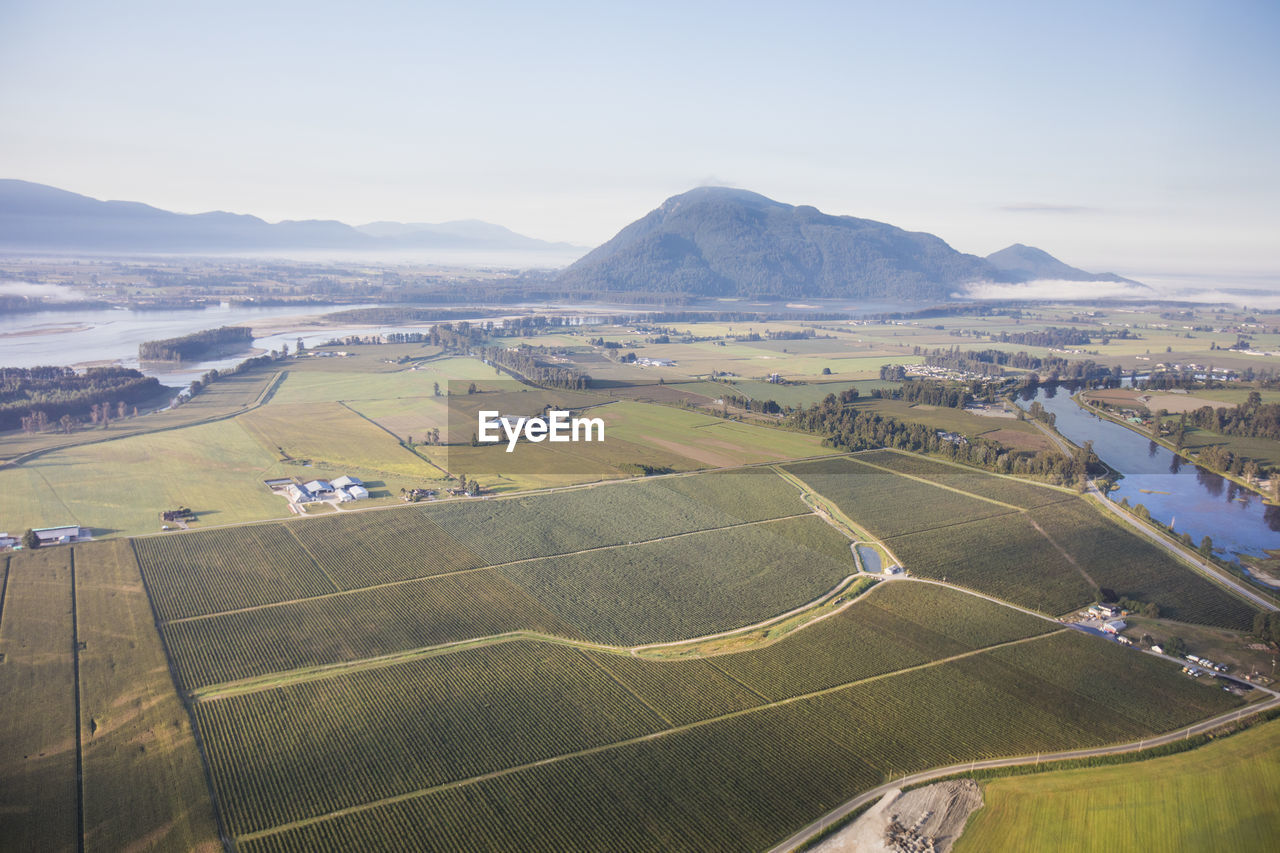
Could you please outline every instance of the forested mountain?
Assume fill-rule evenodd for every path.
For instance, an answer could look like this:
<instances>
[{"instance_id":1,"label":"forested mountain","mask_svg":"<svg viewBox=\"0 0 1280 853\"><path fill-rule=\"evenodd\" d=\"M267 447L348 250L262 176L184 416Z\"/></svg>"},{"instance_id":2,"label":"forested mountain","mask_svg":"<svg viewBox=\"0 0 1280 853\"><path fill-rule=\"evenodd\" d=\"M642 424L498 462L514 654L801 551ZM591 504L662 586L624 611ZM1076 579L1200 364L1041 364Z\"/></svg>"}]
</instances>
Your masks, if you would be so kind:
<instances>
[{"instance_id":1,"label":"forested mountain","mask_svg":"<svg viewBox=\"0 0 1280 853\"><path fill-rule=\"evenodd\" d=\"M959 252L931 233L912 232L871 220L825 214L810 206L791 206L745 190L704 186L669 199L657 209L621 230L616 236L566 269L559 279L564 287L588 292L617 291L673 292L712 297L742 296L784 299L825 297L919 300L944 300L972 282L1018 282L1038 277L1016 269L1005 269L979 257Z\"/></svg>"},{"instance_id":2,"label":"forested mountain","mask_svg":"<svg viewBox=\"0 0 1280 853\"><path fill-rule=\"evenodd\" d=\"M1029 280L1037 279L1079 281L1094 281L1124 283L1142 286L1137 282L1109 273L1093 274L1066 264L1040 249L1018 243L987 256L986 261L998 269L1010 274Z\"/></svg>"}]
</instances>

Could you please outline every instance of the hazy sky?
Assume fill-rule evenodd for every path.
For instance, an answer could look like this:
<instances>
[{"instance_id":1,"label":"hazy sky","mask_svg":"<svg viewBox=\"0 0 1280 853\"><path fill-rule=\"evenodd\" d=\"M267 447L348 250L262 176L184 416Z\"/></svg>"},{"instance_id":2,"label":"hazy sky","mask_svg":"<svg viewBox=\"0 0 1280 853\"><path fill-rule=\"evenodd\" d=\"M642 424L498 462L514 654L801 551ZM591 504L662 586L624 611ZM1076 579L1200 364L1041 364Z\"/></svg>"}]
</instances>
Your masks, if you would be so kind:
<instances>
[{"instance_id":1,"label":"hazy sky","mask_svg":"<svg viewBox=\"0 0 1280 853\"><path fill-rule=\"evenodd\" d=\"M456 2L195 2L0 0L0 176L39 181L96 197L138 200L184 212L224 209L268 218L429 221L480 217L537 237L594 245L672 195L706 182L741 186L784 201L935 232L960 250L984 254L1016 241L1039 245L1073 264L1128 273L1280 270L1280 2L873 2Z\"/></svg>"}]
</instances>

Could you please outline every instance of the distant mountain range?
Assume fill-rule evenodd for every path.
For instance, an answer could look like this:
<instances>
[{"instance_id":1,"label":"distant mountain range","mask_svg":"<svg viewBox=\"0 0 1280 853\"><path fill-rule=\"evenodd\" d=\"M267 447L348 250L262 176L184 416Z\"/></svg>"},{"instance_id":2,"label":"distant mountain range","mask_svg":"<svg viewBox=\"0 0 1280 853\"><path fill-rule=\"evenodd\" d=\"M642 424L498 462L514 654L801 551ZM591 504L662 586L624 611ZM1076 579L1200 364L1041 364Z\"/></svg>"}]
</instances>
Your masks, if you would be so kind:
<instances>
[{"instance_id":1,"label":"distant mountain range","mask_svg":"<svg viewBox=\"0 0 1280 853\"><path fill-rule=\"evenodd\" d=\"M558 279L566 288L590 292L611 291L669 292L710 297L830 298L873 298L915 300L945 300L969 284L982 282L1015 283L1041 279L1136 283L1108 273L1096 275L1068 266L1040 250L1016 244L985 258L958 252L938 237L866 219L825 214L812 207L787 205L749 191L718 187L702 187L673 197L567 268Z\"/></svg>"},{"instance_id":2,"label":"distant mountain range","mask_svg":"<svg viewBox=\"0 0 1280 853\"><path fill-rule=\"evenodd\" d=\"M269 223L254 216L221 212L179 214L136 202L99 200L37 183L9 179L0 181L0 249L119 253L148 252L181 253L221 253L332 249L374 252L422 249L474 251L566 252L576 248L568 244L537 240L489 223L472 220L434 224L381 222L355 227L336 221L310 220Z\"/></svg>"}]
</instances>

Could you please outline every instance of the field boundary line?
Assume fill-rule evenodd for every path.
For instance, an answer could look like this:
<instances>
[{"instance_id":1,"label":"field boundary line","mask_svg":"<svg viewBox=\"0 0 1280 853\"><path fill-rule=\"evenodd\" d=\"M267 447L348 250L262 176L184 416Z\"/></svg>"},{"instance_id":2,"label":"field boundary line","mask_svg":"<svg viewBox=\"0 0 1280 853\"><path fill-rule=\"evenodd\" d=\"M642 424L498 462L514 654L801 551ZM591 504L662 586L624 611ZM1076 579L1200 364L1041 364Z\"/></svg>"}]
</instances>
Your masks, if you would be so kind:
<instances>
[{"instance_id":1,"label":"field boundary line","mask_svg":"<svg viewBox=\"0 0 1280 853\"><path fill-rule=\"evenodd\" d=\"M127 538L130 554L151 610L158 640L166 661L174 691L186 712L193 739L200 759L218 833L225 849L234 851L234 839L230 834L224 819L223 809L214 781L212 767L194 711L193 703L187 699L182 690L179 672L164 631L160 629L161 622L151 587L136 549L136 542L131 538Z\"/></svg>"},{"instance_id":2,"label":"field boundary line","mask_svg":"<svg viewBox=\"0 0 1280 853\"><path fill-rule=\"evenodd\" d=\"M800 490L802 500L812 507L817 514L851 540L852 546L862 542L878 545L893 562L899 566L903 566L902 561L888 547L882 538L874 536L860 525L856 524L833 500L822 494L800 476L786 470L780 465L775 465L775 471L782 477ZM855 563L861 571L862 561L855 548ZM814 506L818 502L822 502L822 506Z\"/></svg>"},{"instance_id":3,"label":"field boundary line","mask_svg":"<svg viewBox=\"0 0 1280 853\"><path fill-rule=\"evenodd\" d=\"M849 455L855 458L860 454L887 452L910 458L917 457L964 472L999 478L1056 492L1064 497L1079 497L1079 494L1069 487L1027 479L1014 474L1002 473L966 465L960 462L923 453L904 450L896 447L882 447L855 451ZM876 465L873 463L857 460L869 465Z\"/></svg>"},{"instance_id":4,"label":"field boundary line","mask_svg":"<svg viewBox=\"0 0 1280 853\"><path fill-rule=\"evenodd\" d=\"M752 694L756 696L766 704L776 701L773 697L767 696L744 682L740 679L715 664L712 660L704 658L705 662L716 671Z\"/></svg>"},{"instance_id":5,"label":"field boundary line","mask_svg":"<svg viewBox=\"0 0 1280 853\"><path fill-rule=\"evenodd\" d=\"M378 799L239 835L237 841L251 841L336 818L406 801L506 776L523 771L649 741L709 725L827 695L858 686L892 678L904 674L952 662L1007 647L1040 640L1071 630L1064 627L1058 631L1009 641L969 651L948 657L778 700L611 743L596 746L433 786Z\"/></svg>"},{"instance_id":6,"label":"field boundary line","mask_svg":"<svg viewBox=\"0 0 1280 853\"><path fill-rule=\"evenodd\" d=\"M1040 526L1038 522L1028 514L1028 520L1034 529L1042 535L1063 557L1068 562L1077 569L1077 570L1096 591L1100 591L1100 586L1076 559L1068 552Z\"/></svg>"},{"instance_id":7,"label":"field boundary line","mask_svg":"<svg viewBox=\"0 0 1280 853\"><path fill-rule=\"evenodd\" d=\"M835 458L848 457L849 453L835 453L784 460L776 460L707 468L641 477L624 477L523 490L475 498L463 498L427 502L428 506L437 503L442 505L480 501L494 501L515 500L547 494L604 487L622 487L626 485L680 477L693 477L718 473L770 467ZM319 516L293 515L287 514L282 516L206 525L186 530L138 533L127 537L132 539L179 536L199 530L223 529L261 524L299 522ZM398 501L394 503L339 510L343 513L356 513L404 510L422 506L417 503Z\"/></svg>"},{"instance_id":8,"label":"field boundary line","mask_svg":"<svg viewBox=\"0 0 1280 853\"><path fill-rule=\"evenodd\" d=\"M585 650L579 648L574 650L581 656L597 667L615 683L647 708L669 727L674 726L674 722L656 708L622 680L617 674L605 667L605 665L590 655L586 654Z\"/></svg>"},{"instance_id":9,"label":"field boundary line","mask_svg":"<svg viewBox=\"0 0 1280 853\"><path fill-rule=\"evenodd\" d=\"M74 716L76 732L76 779L77 801L76 805L77 817L77 850L82 853L85 849L84 788L84 775L83 754L84 748L80 666L79 614L76 577L75 548L71 547L68 554L68 560L70 580L71 608Z\"/></svg>"},{"instance_id":10,"label":"field boundary line","mask_svg":"<svg viewBox=\"0 0 1280 853\"><path fill-rule=\"evenodd\" d=\"M293 540L296 541L302 550L326 579L334 588L335 593L342 592L344 588L331 576L319 559L317 559L310 549L297 535L288 525L282 525Z\"/></svg>"},{"instance_id":11,"label":"field boundary line","mask_svg":"<svg viewBox=\"0 0 1280 853\"><path fill-rule=\"evenodd\" d=\"M0 640L3 640L3 617L7 595L7 587L10 574L11 564L11 556L5 555L5 573L2 581L0 581Z\"/></svg>"},{"instance_id":12,"label":"field boundary line","mask_svg":"<svg viewBox=\"0 0 1280 853\"><path fill-rule=\"evenodd\" d=\"M808 517L816 513L809 512L792 515L678 533L656 538L594 547L575 551L478 566L399 580L389 581L351 589L340 588L335 592L256 605L205 614L197 614L168 620L159 624L165 625L201 620L348 595L473 572L493 570L536 561L574 556L605 550L634 547L695 535L722 531Z\"/></svg>"},{"instance_id":13,"label":"field boundary line","mask_svg":"<svg viewBox=\"0 0 1280 853\"><path fill-rule=\"evenodd\" d=\"M854 455L850 455L849 460L858 464L938 488L950 491L1020 512L1026 512L1024 508L961 489L932 481L925 478L909 474L859 459Z\"/></svg>"},{"instance_id":14,"label":"field boundary line","mask_svg":"<svg viewBox=\"0 0 1280 853\"><path fill-rule=\"evenodd\" d=\"M448 477L452 476L448 471L425 456L412 449L396 434L375 420L365 415L352 407L345 400L338 400L337 403L345 409L393 438L402 449L417 458L425 462Z\"/></svg>"}]
</instances>

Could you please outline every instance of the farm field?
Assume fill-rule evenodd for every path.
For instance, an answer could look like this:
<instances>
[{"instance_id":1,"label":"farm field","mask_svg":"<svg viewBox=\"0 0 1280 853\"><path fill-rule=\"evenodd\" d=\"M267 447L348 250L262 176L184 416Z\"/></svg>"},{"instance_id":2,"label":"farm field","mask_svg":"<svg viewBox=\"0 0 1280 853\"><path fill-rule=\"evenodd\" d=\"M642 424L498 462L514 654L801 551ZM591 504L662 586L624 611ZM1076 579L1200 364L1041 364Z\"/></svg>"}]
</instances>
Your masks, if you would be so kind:
<instances>
[{"instance_id":1,"label":"farm field","mask_svg":"<svg viewBox=\"0 0 1280 853\"><path fill-rule=\"evenodd\" d=\"M74 609L69 548L53 551L0 557L7 565L0 622L0 691L7 711L0 735L0 833L5 847L16 850L75 850L79 844L77 760L77 689L74 666ZM17 713L23 709L40 709L40 713Z\"/></svg>"},{"instance_id":2,"label":"farm field","mask_svg":"<svg viewBox=\"0 0 1280 853\"><path fill-rule=\"evenodd\" d=\"M46 454L20 466L0 469L0 514L11 528L42 527L75 522L95 530L95 535L148 533L158 531L160 510L189 505L206 521L222 523L257 520L288 515L284 501L263 488L262 479L296 473L275 461L234 419L131 437L100 444L87 444ZM306 469L310 475L321 476L325 471Z\"/></svg>"},{"instance_id":3,"label":"farm field","mask_svg":"<svg viewBox=\"0 0 1280 853\"><path fill-rule=\"evenodd\" d=\"M704 532L648 543L506 565L499 571L531 593L542 605L593 641L623 646L677 640L721 632L773 616L812 601L856 571L847 539L822 520L812 516Z\"/></svg>"},{"instance_id":4,"label":"farm field","mask_svg":"<svg viewBox=\"0 0 1280 853\"><path fill-rule=\"evenodd\" d=\"M74 546L78 636L84 647L79 653L83 782L84 846L87 851L120 851L144 844L156 849L221 851L214 811L188 715L174 689L167 660L155 630L152 612L129 543L117 541Z\"/></svg>"},{"instance_id":5,"label":"farm field","mask_svg":"<svg viewBox=\"0 0 1280 853\"><path fill-rule=\"evenodd\" d=\"M983 785L984 807L972 815L954 850L965 853L1021 847L1043 851L1107 851L1115 849L1115 838L1126 838L1143 849L1264 851L1271 849L1280 833L1280 815L1275 808L1276 792L1280 790L1280 722L1272 721L1185 753L1117 766L1066 770L992 780Z\"/></svg>"},{"instance_id":6,"label":"farm field","mask_svg":"<svg viewBox=\"0 0 1280 853\"><path fill-rule=\"evenodd\" d=\"M855 456L804 462L783 466L785 470L800 478L819 494L837 504L849 518L881 539L958 523L1016 512L1016 508L921 482L857 462Z\"/></svg>"},{"instance_id":7,"label":"farm field","mask_svg":"<svg viewBox=\"0 0 1280 853\"><path fill-rule=\"evenodd\" d=\"M883 450L782 466L839 507L850 520L878 536L911 573L964 586L1053 616L1068 612L1099 598L1125 597L1159 603L1166 618L1245 631L1251 624L1254 610L1149 543L1112 522L1084 499L1059 490L969 471L913 455ZM985 501L950 490L990 497ZM940 482L937 487L914 477ZM1021 510L995 500L1029 508Z\"/></svg>"},{"instance_id":8,"label":"farm field","mask_svg":"<svg viewBox=\"0 0 1280 853\"><path fill-rule=\"evenodd\" d=\"M763 648L708 658L709 663L767 698L775 700L862 679L960 653L1054 630L1054 624L945 587L896 581L881 583L856 603L836 615Z\"/></svg>"},{"instance_id":9,"label":"farm field","mask_svg":"<svg viewBox=\"0 0 1280 853\"><path fill-rule=\"evenodd\" d=\"M888 450L876 450L859 453L854 457L857 461L889 469L906 475L918 477L967 492L1027 509L1076 498L1073 493L1065 489L1033 484L1023 480L995 475L913 454Z\"/></svg>"},{"instance_id":10,"label":"farm field","mask_svg":"<svg viewBox=\"0 0 1280 853\"><path fill-rule=\"evenodd\" d=\"M240 416L237 420L265 451L281 460L303 460L329 470L353 469L419 481L441 479L443 472L401 444L396 437L355 410L339 402L323 402L288 404L273 403Z\"/></svg>"},{"instance_id":11,"label":"farm field","mask_svg":"<svg viewBox=\"0 0 1280 853\"><path fill-rule=\"evenodd\" d=\"M971 522L949 525L886 539L885 544L912 573L970 588L1051 615L1057 615L1077 609L1097 599L1098 591L1088 578L1091 564L1077 559L1075 564L1054 547L1025 513L1012 513Z\"/></svg>"},{"instance_id":12,"label":"farm field","mask_svg":"<svg viewBox=\"0 0 1280 853\"><path fill-rule=\"evenodd\" d=\"M515 631L527 631L573 639L581 634L543 608L528 592L490 569L426 579L228 613L164 623L161 628L186 690L311 667L338 664Z\"/></svg>"},{"instance_id":13,"label":"farm field","mask_svg":"<svg viewBox=\"0 0 1280 853\"><path fill-rule=\"evenodd\" d=\"M197 702L196 710L211 753L215 783L238 847L251 851L300 849L321 844L430 847L491 847L509 843L558 849L758 849L775 843L803 822L894 775L975 757L1021 754L1141 737L1171 713L1144 698L1149 689L1188 720L1235 706L1235 698L1182 677L1167 663L1117 682L1118 693L1094 698L1089 677L1064 688L1036 676L1066 656L1083 659L1085 669L1114 665L1107 653L1136 654L1075 633L1054 635L776 703L764 703L674 727L576 650L514 643L267 690ZM326 753L326 773L300 772L317 752ZM694 678L686 663L652 662L654 668L680 666L682 679ZM510 819L492 820L497 808Z\"/></svg>"},{"instance_id":14,"label":"farm field","mask_svg":"<svg viewBox=\"0 0 1280 853\"><path fill-rule=\"evenodd\" d=\"M1082 500L1075 500L1032 511L1030 515L1053 540L1073 554L1088 571L1098 586L1112 591L1117 596L1158 603L1165 618L1246 631L1251 627L1254 610L1148 541L1128 532L1097 508Z\"/></svg>"}]
</instances>

